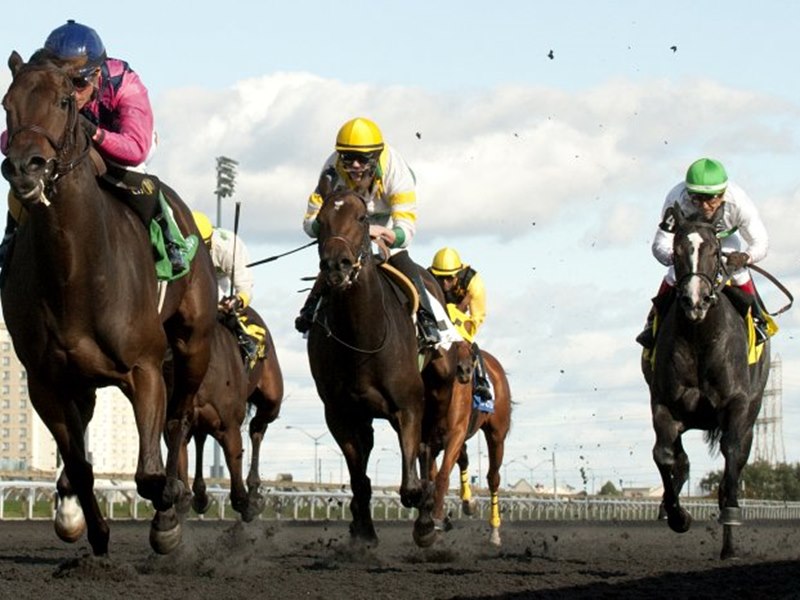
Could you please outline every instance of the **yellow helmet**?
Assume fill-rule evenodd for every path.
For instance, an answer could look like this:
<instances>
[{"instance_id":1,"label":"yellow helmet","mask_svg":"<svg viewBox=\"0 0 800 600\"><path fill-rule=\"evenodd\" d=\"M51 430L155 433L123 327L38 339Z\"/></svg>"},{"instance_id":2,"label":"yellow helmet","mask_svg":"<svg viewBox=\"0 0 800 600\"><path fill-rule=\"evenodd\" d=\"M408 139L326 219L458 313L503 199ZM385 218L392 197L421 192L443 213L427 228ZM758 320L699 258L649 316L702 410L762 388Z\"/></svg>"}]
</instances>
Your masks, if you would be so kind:
<instances>
[{"instance_id":1,"label":"yellow helmet","mask_svg":"<svg viewBox=\"0 0 800 600\"><path fill-rule=\"evenodd\" d=\"M212 224L209 218L203 213L199 211L192 211L193 218L200 234L204 242L207 242L211 237L213 230Z\"/></svg>"},{"instance_id":2,"label":"yellow helmet","mask_svg":"<svg viewBox=\"0 0 800 600\"><path fill-rule=\"evenodd\" d=\"M430 270L435 276L451 276L458 272L463 266L462 262L458 253L455 249L449 247L445 247L436 252Z\"/></svg>"},{"instance_id":3,"label":"yellow helmet","mask_svg":"<svg viewBox=\"0 0 800 600\"><path fill-rule=\"evenodd\" d=\"M337 135L336 142L336 150L339 152L355 152L368 153L383 150L384 146L383 138L380 130L374 122L365 118L360 117L349 120L341 127Z\"/></svg>"}]
</instances>

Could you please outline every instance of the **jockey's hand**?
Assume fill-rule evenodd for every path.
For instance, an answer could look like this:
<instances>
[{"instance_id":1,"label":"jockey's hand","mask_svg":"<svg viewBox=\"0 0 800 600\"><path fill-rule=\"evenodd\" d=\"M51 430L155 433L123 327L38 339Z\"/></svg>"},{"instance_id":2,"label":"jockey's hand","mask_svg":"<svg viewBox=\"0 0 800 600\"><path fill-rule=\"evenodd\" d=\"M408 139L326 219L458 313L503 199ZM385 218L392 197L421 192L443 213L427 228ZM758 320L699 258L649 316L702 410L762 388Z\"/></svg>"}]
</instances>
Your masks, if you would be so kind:
<instances>
[{"instance_id":1,"label":"jockey's hand","mask_svg":"<svg viewBox=\"0 0 800 600\"><path fill-rule=\"evenodd\" d=\"M727 256L726 265L735 270L740 269L744 267L749 263L750 257L747 253L741 252L732 252Z\"/></svg>"},{"instance_id":2,"label":"jockey's hand","mask_svg":"<svg viewBox=\"0 0 800 600\"><path fill-rule=\"evenodd\" d=\"M242 299L239 295L234 295L232 296L227 296L220 300L219 305L220 310L224 312L238 312L244 307L244 303Z\"/></svg>"},{"instance_id":3,"label":"jockey's hand","mask_svg":"<svg viewBox=\"0 0 800 600\"><path fill-rule=\"evenodd\" d=\"M382 239L390 248L393 245L396 239L396 235L393 230L383 226L377 225L369 225L369 234L372 240Z\"/></svg>"},{"instance_id":4,"label":"jockey's hand","mask_svg":"<svg viewBox=\"0 0 800 600\"><path fill-rule=\"evenodd\" d=\"M79 121L82 128L90 139L94 139L97 132L97 126L90 120L82 114L79 114Z\"/></svg>"}]
</instances>

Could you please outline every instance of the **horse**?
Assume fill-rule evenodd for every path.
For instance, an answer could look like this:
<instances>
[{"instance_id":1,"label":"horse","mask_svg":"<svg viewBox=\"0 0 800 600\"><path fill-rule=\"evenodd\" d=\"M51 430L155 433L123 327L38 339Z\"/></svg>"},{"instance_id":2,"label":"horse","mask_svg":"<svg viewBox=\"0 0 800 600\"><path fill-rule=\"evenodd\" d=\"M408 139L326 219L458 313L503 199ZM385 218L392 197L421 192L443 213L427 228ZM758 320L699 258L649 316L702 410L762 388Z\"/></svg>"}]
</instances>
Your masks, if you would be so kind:
<instances>
[{"instance_id":1,"label":"horse","mask_svg":"<svg viewBox=\"0 0 800 600\"><path fill-rule=\"evenodd\" d=\"M458 463L460 471L460 494L463 512L468 515L473 514L475 507L469 482L467 446L465 442L479 431L483 431L487 446L489 459L487 482L491 495L491 508L489 521L491 526L490 543L500 547L501 541L499 530L501 522L499 508L498 493L505 440L510 429L511 419L511 394L507 376L500 362L491 353L481 350L488 376L492 384L494 399L494 413L481 412L473 406L473 376L476 360L471 350L471 344L458 341L456 378L448 411L444 453L441 465L435 475L435 495L433 516L437 529L446 531L453 528L450 516L444 514L444 500L449 487L450 477L454 464Z\"/></svg>"},{"instance_id":2,"label":"horse","mask_svg":"<svg viewBox=\"0 0 800 600\"><path fill-rule=\"evenodd\" d=\"M748 332L743 318L722 288L730 275L726 272L719 238L713 225L697 215L684 216L677 204L673 208L676 222L674 236L675 299L667 310L656 336L655 354L652 362L643 356L642 369L650 390L652 419L656 439L652 453L664 485L661 510L672 530L680 533L689 531L692 516L680 505L679 494L689 475L689 460L681 441L682 434L689 429L703 430L710 451L718 446L725 460L724 473L718 490L719 520L723 527L722 559L736 557L733 528L742 524L742 514L738 501L740 475L748 459L753 439L753 427L760 409L769 371L770 355L769 339L764 343L760 359L754 364L748 364Z\"/></svg>"},{"instance_id":3,"label":"horse","mask_svg":"<svg viewBox=\"0 0 800 600\"><path fill-rule=\"evenodd\" d=\"M197 514L204 514L211 505L203 475L203 451L206 438L210 434L223 448L231 482L231 501L233 509L239 512L244 522L250 522L263 511L265 503L260 491L259 459L261 443L267 428L279 415L284 392L283 379L272 336L262 318L251 306L243 311L248 324L254 324L264 331L264 356L250 369L242 358L236 336L228 326L219 321L215 327L211 350L212 359L196 398L194 423L187 439L194 438L196 452L191 504ZM246 413L253 409L255 413L250 420L249 426L252 454L246 489L242 476L243 451L241 429ZM185 486L189 490L186 445L184 445L179 469ZM184 512L188 511L188 505L183 507Z\"/></svg>"},{"instance_id":4,"label":"horse","mask_svg":"<svg viewBox=\"0 0 800 600\"><path fill-rule=\"evenodd\" d=\"M374 442L372 423L375 418L386 419L398 435L402 461L400 496L404 506L418 508L418 514L413 530L413 540L421 547L429 546L437 538L432 518L433 484L419 475L427 476L431 449L428 443L443 426L454 378L454 353L443 349L419 351L416 330L406 296L384 274L372 252L366 201L357 191L341 190L326 194L318 216L319 225L318 250L320 261L320 278L327 291L308 336L308 354L311 372L324 407L327 426L341 449L349 470L352 492L350 533L352 542L372 546L378 542L370 511L371 483L367 473L368 461ZM428 288L443 302L442 292L431 275L419 268Z\"/></svg>"},{"instance_id":5,"label":"horse","mask_svg":"<svg viewBox=\"0 0 800 600\"><path fill-rule=\"evenodd\" d=\"M131 400L140 438L139 456L135 478L139 495L151 501L158 512L151 525L150 543L157 552L169 552L179 544L181 529L173 504L182 492L176 466L178 450L191 417L192 401L206 371L216 311L216 287L214 270L207 252L197 254L187 275L168 284L160 302L151 241L135 212L99 185L90 159L91 142L80 126L74 87L68 74L52 62L34 57L28 64L14 51L7 61L14 77L2 101L7 115L7 149L1 172L26 210L26 219L20 223L3 269L2 308L16 352L27 372L29 393L33 406L53 436L65 464L57 483L59 501L55 521L56 534L63 540L74 543L86 530L94 556L108 554L109 529L93 493L94 472L86 457L85 432L93 414L96 388L115 385ZM198 234L189 210L173 191L164 186L182 232ZM162 366L168 347L174 356L177 384L171 403L167 402ZM169 441L166 467L159 446L166 425Z\"/></svg>"}]
</instances>

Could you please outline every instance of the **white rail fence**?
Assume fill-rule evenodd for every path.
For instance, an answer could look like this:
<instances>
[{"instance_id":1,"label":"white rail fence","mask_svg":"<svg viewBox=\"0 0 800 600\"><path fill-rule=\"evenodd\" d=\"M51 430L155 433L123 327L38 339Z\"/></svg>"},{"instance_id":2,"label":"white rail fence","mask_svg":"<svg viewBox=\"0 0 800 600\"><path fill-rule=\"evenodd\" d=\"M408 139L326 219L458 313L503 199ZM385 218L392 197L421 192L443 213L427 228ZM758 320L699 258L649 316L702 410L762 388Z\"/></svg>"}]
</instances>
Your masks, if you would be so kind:
<instances>
[{"instance_id":1,"label":"white rail fence","mask_svg":"<svg viewBox=\"0 0 800 600\"><path fill-rule=\"evenodd\" d=\"M540 520L642 521L658 519L659 505L658 499L637 499L586 497L555 498L501 496L500 503L503 519L510 521ZM266 508L260 519L284 519L313 521L324 520L349 520L350 493L343 491L289 491L263 487L262 492L266 500ZM50 518L55 509L56 492L54 482L18 481L0 481L0 520ZM138 495L133 481L95 485L95 493L109 520L149 519L149 515L140 515L140 505L149 507L150 503ZM747 520L800 520L800 502L788 502L745 499L740 502ZM373 494L371 509L374 520L410 520L416 518L416 510L403 507L398 493L378 491ZM715 501L707 499L688 499L682 503L695 520L716 520L719 511ZM239 517L230 506L228 488L210 487L207 492L219 509L213 512L214 518L235 520ZM488 519L490 508L490 498L476 496L476 513L473 518ZM462 516L460 499L453 494L446 498L446 512L457 518ZM33 508L40 503L49 503L52 514L44 516ZM7 514L7 503L25 507L21 518L18 510Z\"/></svg>"}]
</instances>

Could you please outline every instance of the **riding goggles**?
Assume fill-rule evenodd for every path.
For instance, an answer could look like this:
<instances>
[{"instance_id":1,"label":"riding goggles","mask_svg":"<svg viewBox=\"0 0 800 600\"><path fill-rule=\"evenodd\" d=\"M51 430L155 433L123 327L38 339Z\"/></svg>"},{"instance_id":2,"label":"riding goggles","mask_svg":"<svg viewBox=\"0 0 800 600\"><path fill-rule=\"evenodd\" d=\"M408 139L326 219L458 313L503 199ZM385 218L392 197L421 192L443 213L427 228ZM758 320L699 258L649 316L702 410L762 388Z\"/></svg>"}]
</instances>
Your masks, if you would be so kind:
<instances>
[{"instance_id":1,"label":"riding goggles","mask_svg":"<svg viewBox=\"0 0 800 600\"><path fill-rule=\"evenodd\" d=\"M339 154L342 164L349 167L357 163L364 165L368 165L372 163L376 160L376 156L371 153L347 152L343 152Z\"/></svg>"}]
</instances>

